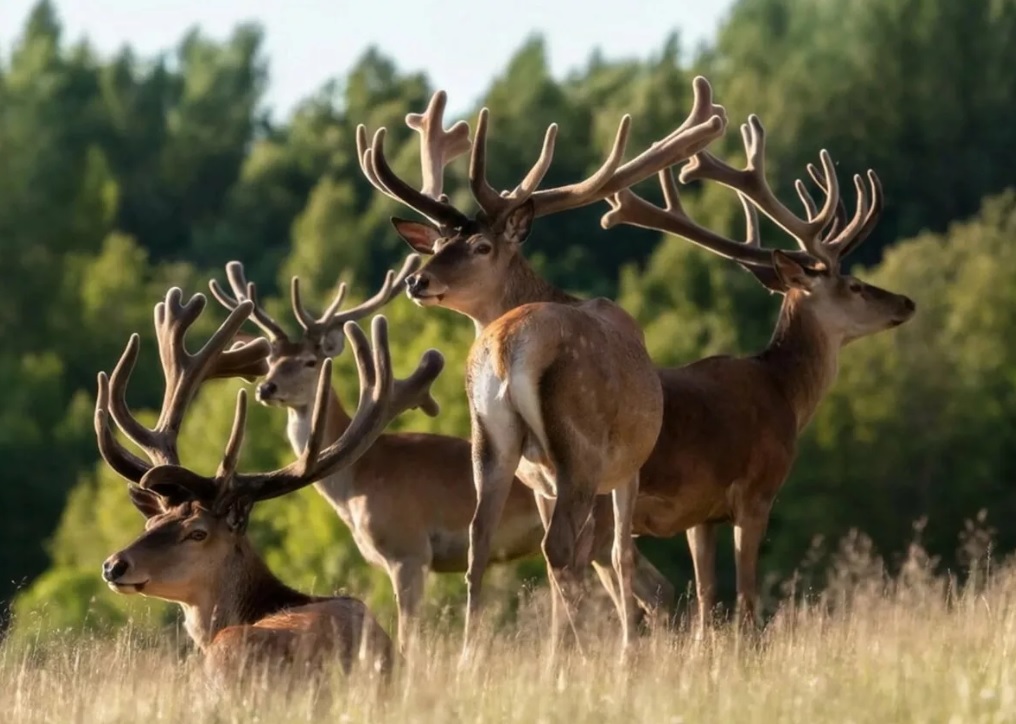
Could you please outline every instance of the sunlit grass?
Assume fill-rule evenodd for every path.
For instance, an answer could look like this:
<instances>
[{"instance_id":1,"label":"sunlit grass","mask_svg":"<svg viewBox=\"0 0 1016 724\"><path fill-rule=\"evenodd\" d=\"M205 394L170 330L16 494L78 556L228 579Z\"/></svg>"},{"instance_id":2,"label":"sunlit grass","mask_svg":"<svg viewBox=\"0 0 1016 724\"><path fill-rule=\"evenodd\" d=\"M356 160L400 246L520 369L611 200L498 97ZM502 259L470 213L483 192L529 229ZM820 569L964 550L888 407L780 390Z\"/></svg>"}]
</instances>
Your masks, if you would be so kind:
<instances>
[{"instance_id":1,"label":"sunlit grass","mask_svg":"<svg viewBox=\"0 0 1016 724\"><path fill-rule=\"evenodd\" d=\"M459 667L459 631L429 631L383 693L364 674L345 679L337 667L317 680L303 672L266 671L247 686L215 687L184 639L122 631L106 638L69 634L36 642L22 640L0 647L0 711L5 722L215 721L220 722L460 722L769 722L1016 721L1016 570L1006 569L974 575L962 588L949 577L932 575L922 551L915 549L898 577L888 581L861 544L841 554L823 594L782 603L757 639L742 638L734 627L724 627L699 642L684 628L644 635L626 665L619 662L617 625L612 615L591 609L580 622L584 649L567 648L555 668L546 659L546 601L542 591L524 604L513 627L485 630L474 659Z\"/></svg>"}]
</instances>

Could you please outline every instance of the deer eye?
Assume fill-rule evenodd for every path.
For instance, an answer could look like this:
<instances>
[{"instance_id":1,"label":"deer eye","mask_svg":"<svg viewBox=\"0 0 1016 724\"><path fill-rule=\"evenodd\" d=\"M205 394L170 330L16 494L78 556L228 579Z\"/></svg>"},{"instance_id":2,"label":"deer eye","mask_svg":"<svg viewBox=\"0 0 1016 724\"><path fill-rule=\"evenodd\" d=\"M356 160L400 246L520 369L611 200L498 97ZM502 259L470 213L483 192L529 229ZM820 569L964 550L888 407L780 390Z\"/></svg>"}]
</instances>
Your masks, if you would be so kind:
<instances>
[{"instance_id":1,"label":"deer eye","mask_svg":"<svg viewBox=\"0 0 1016 724\"><path fill-rule=\"evenodd\" d=\"M198 529L191 532L185 537L185 540L201 541L206 539L208 535L206 531Z\"/></svg>"},{"instance_id":2,"label":"deer eye","mask_svg":"<svg viewBox=\"0 0 1016 724\"><path fill-rule=\"evenodd\" d=\"M473 253L479 255L486 255L490 253L492 249L492 245L487 242L480 242L475 244L473 248Z\"/></svg>"},{"instance_id":3,"label":"deer eye","mask_svg":"<svg viewBox=\"0 0 1016 724\"><path fill-rule=\"evenodd\" d=\"M309 359L304 362L304 367L308 368L312 368L316 366L317 362L317 360L313 359Z\"/></svg>"},{"instance_id":4,"label":"deer eye","mask_svg":"<svg viewBox=\"0 0 1016 724\"><path fill-rule=\"evenodd\" d=\"M848 286L849 291L853 293L859 293L862 289L862 285L857 282L851 282Z\"/></svg>"}]
</instances>

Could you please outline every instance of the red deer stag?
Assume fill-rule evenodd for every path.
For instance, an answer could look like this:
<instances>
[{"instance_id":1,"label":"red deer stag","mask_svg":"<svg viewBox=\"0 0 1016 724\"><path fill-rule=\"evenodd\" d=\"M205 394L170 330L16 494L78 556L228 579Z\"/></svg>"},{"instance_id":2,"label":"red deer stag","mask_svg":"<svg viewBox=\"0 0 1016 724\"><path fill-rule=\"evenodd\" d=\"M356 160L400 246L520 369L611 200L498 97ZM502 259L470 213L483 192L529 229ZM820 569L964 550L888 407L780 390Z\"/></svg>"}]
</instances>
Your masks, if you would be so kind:
<instances>
[{"instance_id":1,"label":"red deer stag","mask_svg":"<svg viewBox=\"0 0 1016 724\"><path fill-rule=\"evenodd\" d=\"M535 218L596 203L695 153L724 131L724 110L711 102L711 89L704 78L696 78L694 109L681 127L630 162L622 164L630 123L628 115L622 119L612 148L602 166L584 181L553 189L536 190L552 163L557 124L548 127L539 159L512 192L498 193L486 179L487 109L481 110L470 158L469 186L481 210L472 219L451 205L442 192L443 167L449 159L440 152L439 119L418 127L422 137L423 187L419 192L390 169L383 152L384 129L378 129L368 149L365 128L357 129L361 168L377 189L421 213L430 223L393 219L395 228L414 250L432 256L422 270L407 279L407 293L419 306L446 306L473 319L478 333L469 353L466 382L472 422L472 445L477 506L471 525L467 579L468 595L464 652L469 650L471 624L478 610L481 578L490 556L491 539L516 473L533 490L546 528L543 547L553 591L552 646L556 646L580 568L592 557L589 519L597 495L612 493L615 524L612 563L620 584L618 605L623 631L622 650L628 650L634 616L632 578L635 559L630 524L640 469L655 444L662 416L662 391L638 326L626 312L607 299L581 300L552 286L532 269L520 252Z\"/></svg>"},{"instance_id":2,"label":"red deer stag","mask_svg":"<svg viewBox=\"0 0 1016 724\"><path fill-rule=\"evenodd\" d=\"M625 189L608 200L613 209L602 218L605 229L623 223L676 234L740 264L770 290L785 296L769 347L756 355L740 358L719 355L660 372L665 398L664 424L655 450L641 471L641 487L633 524L636 534L668 538L686 530L694 562L701 634L708 624L714 601L716 529L719 522L733 522L738 600L742 623L757 625L757 561L774 498L787 477L795 457L798 437L836 377L839 350L849 342L905 323L915 312L915 303L907 297L878 288L841 271L841 260L867 238L882 211L882 191L876 174L868 170L869 193L860 175L853 177L859 200L854 216L847 222L831 157L824 149L820 154L822 171L809 164L809 172L826 197L819 210L799 179L796 185L808 218L796 217L772 192L764 175L764 130L758 118L752 115L742 131L748 161L745 170L734 169L704 150L691 159L680 174L681 181L714 180L737 191L748 219L745 243L725 238L693 222L681 207L677 186L669 169L659 173L667 208L657 207ZM795 239L801 250L787 251L761 249L755 206Z\"/></svg>"},{"instance_id":3,"label":"red deer stag","mask_svg":"<svg viewBox=\"0 0 1016 724\"><path fill-rule=\"evenodd\" d=\"M187 352L184 337L206 304L201 294L182 305L180 290L173 288L156 308L156 330L166 389L157 425L150 430L133 418L125 399L125 390L139 350L139 335L133 335L110 378L99 373L95 425L99 448L107 464L128 481L131 500L147 520L144 533L128 547L110 556L103 564L103 576L112 590L125 594L139 593L179 603L184 608L187 631L201 650L212 673L226 675L249 660L321 662L328 656L336 656L347 673L357 655L368 657L376 670L386 675L391 666L391 641L362 602L354 598L309 596L289 588L271 573L244 534L253 503L292 492L355 461L366 451L391 419L412 406L435 406L428 388L443 366L443 357L431 349L408 380L393 380L384 317L373 319L373 352L362 331L351 322L346 327L360 373L360 403L346 432L327 448L323 440L326 426L330 361L322 364L308 443L298 460L281 469L265 473L237 472L246 416L246 392L240 390L232 432L216 474L206 478L180 465L177 438L186 409L204 379L263 371L255 368L266 352L264 341L222 352L255 306L250 302L240 303L209 341L196 353ZM148 455L148 463L121 445L107 423L110 415L121 431Z\"/></svg>"},{"instance_id":4,"label":"red deer stag","mask_svg":"<svg viewBox=\"0 0 1016 724\"><path fill-rule=\"evenodd\" d=\"M404 653L412 636L427 571L461 572L466 570L469 524L476 506L469 442L461 438L419 433L384 433L359 460L313 485L350 529L363 558L388 572L399 607L399 644ZM252 319L271 341L268 371L255 393L260 403L288 407L287 435L294 452L299 455L307 444L319 366L343 352L342 326L348 321L356 321L379 309L404 288L404 279L419 267L419 255L412 254L397 275L389 272L381 289L363 304L340 311L346 288L342 284L331 306L317 319L302 304L297 277L292 280L292 307L303 334L293 339L258 305L255 285L246 281L240 262L230 262L226 269L232 297L213 280L209 285L214 296L229 310L248 299L255 304ZM538 552L543 529L529 490L515 479L492 543L494 560L507 561ZM324 442L334 442L352 422L332 387Z\"/></svg>"}]
</instances>

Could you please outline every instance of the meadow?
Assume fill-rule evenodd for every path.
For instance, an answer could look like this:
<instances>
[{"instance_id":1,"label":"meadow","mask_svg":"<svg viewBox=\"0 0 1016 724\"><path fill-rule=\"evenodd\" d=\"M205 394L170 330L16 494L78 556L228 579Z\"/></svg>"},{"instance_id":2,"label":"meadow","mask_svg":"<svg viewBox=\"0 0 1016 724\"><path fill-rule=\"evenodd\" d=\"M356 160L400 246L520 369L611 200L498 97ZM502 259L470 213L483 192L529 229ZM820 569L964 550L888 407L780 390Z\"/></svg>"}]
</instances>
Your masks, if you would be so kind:
<instances>
[{"instance_id":1,"label":"meadow","mask_svg":"<svg viewBox=\"0 0 1016 724\"><path fill-rule=\"evenodd\" d=\"M627 663L619 662L616 623L608 609L589 603L579 623L582 647L567 646L555 664L549 664L544 637L549 629L544 588L527 595L510 626L487 627L472 660L459 666L460 629L455 624L428 630L385 689L364 672L345 678L337 667L316 677L302 671L258 670L241 685L218 686L207 677L183 633L155 635L126 627L106 637L68 632L9 642L0 651L0 707L4 720L22 722L212 721L217 722L597 722L995 722L1016 720L1016 567L980 557L961 582L947 573L935 573L935 562L916 544L893 578L860 535L842 545L821 593L806 594L786 584L760 635L742 635L734 625L721 625L699 641L684 622L643 635Z\"/></svg>"}]
</instances>

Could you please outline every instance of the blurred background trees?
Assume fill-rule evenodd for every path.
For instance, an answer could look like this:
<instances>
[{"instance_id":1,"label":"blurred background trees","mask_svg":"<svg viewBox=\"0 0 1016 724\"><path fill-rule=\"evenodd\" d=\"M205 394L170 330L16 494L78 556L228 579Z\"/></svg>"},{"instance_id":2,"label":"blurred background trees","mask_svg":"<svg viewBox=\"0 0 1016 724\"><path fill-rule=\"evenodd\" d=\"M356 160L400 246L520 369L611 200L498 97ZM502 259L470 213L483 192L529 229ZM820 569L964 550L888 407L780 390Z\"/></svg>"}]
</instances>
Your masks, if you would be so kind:
<instances>
[{"instance_id":1,"label":"blurred background trees","mask_svg":"<svg viewBox=\"0 0 1016 724\"><path fill-rule=\"evenodd\" d=\"M99 625L149 611L151 622L173 615L171 608L109 594L100 581L99 562L142 528L119 479L98 461L91 421L96 370L111 368L131 331L142 333L142 355L129 392L134 409L150 409L162 399L150 311L171 284L196 293L232 259L241 259L279 317L290 320L285 291L291 274L300 274L311 300L321 301L340 279L368 294L407 251L387 222L392 213L407 213L369 187L355 160L355 124L389 127L388 155L399 172L418 178L417 144L401 119L425 104L437 81L370 50L349 72L322 87L282 123L262 109L268 69L261 28L243 24L221 43L193 31L161 57L99 56L85 43L67 44L54 5L42 1L28 20L0 76L0 376L5 394L0 410L0 551L0 599L49 626ZM551 120L562 132L548 184L575 179L597 166L623 112L633 114L633 149L667 133L687 113L693 74L709 77L734 126L717 148L736 158L741 154L736 125L755 111L769 129L770 174L783 197L823 146L841 163L841 178L873 166L887 189L883 221L856 258L862 276L916 299L919 313L908 325L847 348L837 384L807 431L798 463L779 501L763 552L766 574L789 576L820 535L832 542L854 527L865 531L889 560L906 549L914 520L926 516L925 545L952 566L964 522L985 508L1001 554L1016 549L1016 532L1004 523L1016 509L1016 283L1016 123L1016 0L832 2L825 0L739 0L712 45L690 58L675 35L643 59L609 62L593 52L585 68L560 81L551 75L542 38L525 41L482 99L492 110L490 149L494 185L507 186L525 173ZM660 365L680 364L708 354L753 352L766 342L779 303L740 269L678 240L626 227L607 232L599 227L603 205L540 221L526 252L556 283L581 294L614 296L644 324L652 353ZM391 594L384 576L365 565L340 522L311 489L261 506L251 529L269 562L288 582L324 592L346 587L390 612ZM465 435L469 429L460 373L473 330L468 321L444 310L420 311L401 297L388 308L398 369L405 373L426 347L440 347L449 361L437 387L441 416L408 415L397 426ZM236 383L215 383L202 394L185 427L185 461L211 472L227 433ZM282 411L252 409L245 465L270 466L289 459ZM724 189L691 187L685 195L696 218L726 233L740 234L740 210ZM639 543L682 589L691 574L684 540ZM461 576L444 576L429 583L435 607L461 594ZM342 396L351 401L356 387L351 360L341 359L335 372ZM454 164L445 188L467 203L464 162ZM538 564L499 573L508 580L540 573ZM202 325L207 329L222 312L212 303Z\"/></svg>"}]
</instances>

